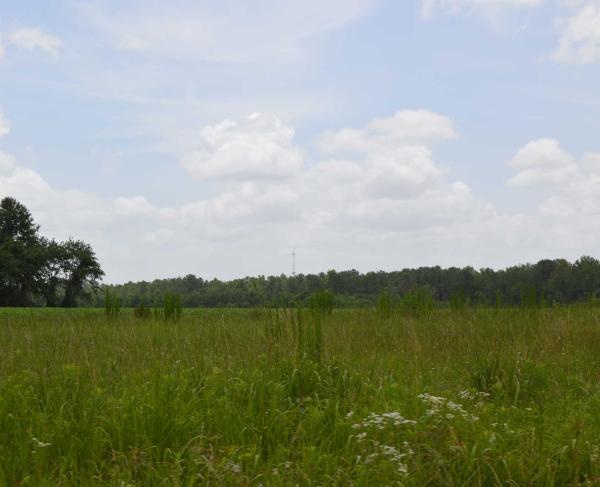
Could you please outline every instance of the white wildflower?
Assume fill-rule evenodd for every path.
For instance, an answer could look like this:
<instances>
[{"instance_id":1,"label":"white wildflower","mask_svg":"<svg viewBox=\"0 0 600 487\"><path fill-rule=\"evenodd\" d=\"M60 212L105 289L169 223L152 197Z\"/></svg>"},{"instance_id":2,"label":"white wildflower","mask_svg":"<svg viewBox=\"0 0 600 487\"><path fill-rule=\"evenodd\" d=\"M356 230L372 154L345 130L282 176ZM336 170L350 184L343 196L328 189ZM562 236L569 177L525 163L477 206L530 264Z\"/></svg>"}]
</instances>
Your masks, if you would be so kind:
<instances>
[{"instance_id":1,"label":"white wildflower","mask_svg":"<svg viewBox=\"0 0 600 487\"><path fill-rule=\"evenodd\" d=\"M375 460L378 456L378 454L377 453L373 453L369 455L368 455L366 459L365 458L365 463L370 463Z\"/></svg>"},{"instance_id":2,"label":"white wildflower","mask_svg":"<svg viewBox=\"0 0 600 487\"><path fill-rule=\"evenodd\" d=\"M41 441L35 437L32 437L32 440L36 447L42 448L46 448L52 445L50 444L52 443L46 443Z\"/></svg>"}]
</instances>

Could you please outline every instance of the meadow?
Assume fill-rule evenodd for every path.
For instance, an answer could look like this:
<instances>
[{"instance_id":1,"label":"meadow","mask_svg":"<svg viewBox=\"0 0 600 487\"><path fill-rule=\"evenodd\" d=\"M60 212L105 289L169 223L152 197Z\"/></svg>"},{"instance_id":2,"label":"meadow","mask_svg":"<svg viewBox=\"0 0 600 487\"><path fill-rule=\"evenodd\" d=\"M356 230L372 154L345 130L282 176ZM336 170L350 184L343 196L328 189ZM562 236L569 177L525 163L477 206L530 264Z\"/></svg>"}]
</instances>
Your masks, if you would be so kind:
<instances>
[{"instance_id":1,"label":"meadow","mask_svg":"<svg viewBox=\"0 0 600 487\"><path fill-rule=\"evenodd\" d=\"M370 309L335 310L330 314L304 309L186 309L180 320L138 319L127 308L109 319L102 310L0 309L0 485L113 485L117 486L270 485L600 485L600 309L589 304L541 309L510 308L434 309L424 313Z\"/></svg>"}]
</instances>

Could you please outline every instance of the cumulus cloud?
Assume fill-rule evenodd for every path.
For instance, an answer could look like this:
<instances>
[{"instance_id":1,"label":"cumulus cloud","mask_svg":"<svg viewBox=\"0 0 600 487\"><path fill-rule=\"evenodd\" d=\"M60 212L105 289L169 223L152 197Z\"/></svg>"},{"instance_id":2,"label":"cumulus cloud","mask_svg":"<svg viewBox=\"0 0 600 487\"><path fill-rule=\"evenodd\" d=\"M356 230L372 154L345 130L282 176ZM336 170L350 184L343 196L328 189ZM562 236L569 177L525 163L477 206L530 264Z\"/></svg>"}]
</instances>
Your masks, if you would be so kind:
<instances>
[{"instance_id":1,"label":"cumulus cloud","mask_svg":"<svg viewBox=\"0 0 600 487\"><path fill-rule=\"evenodd\" d=\"M372 121L362 129L346 128L336 131L327 132L319 139L319 148L326 153L344 152L363 152L388 149L409 144L427 144L432 142L454 138L456 134L453 121L449 118L436 113L420 109L422 110L402 110L389 117L378 118Z\"/></svg>"},{"instance_id":2,"label":"cumulus cloud","mask_svg":"<svg viewBox=\"0 0 600 487\"><path fill-rule=\"evenodd\" d=\"M199 147L185 156L181 163L192 175L205 179L211 178L218 179L247 180L264 179L278 179L288 177L297 172L301 168L303 160L301 153L293 144L294 130L273 117L254 113L241 123L228 120L212 126L207 126L201 130Z\"/></svg>"},{"instance_id":3,"label":"cumulus cloud","mask_svg":"<svg viewBox=\"0 0 600 487\"><path fill-rule=\"evenodd\" d=\"M579 159L563 149L555 139L541 139L529 143L518 151L509 164L517 169L517 175L508 182L513 185L542 187L549 191L551 195L542 201L535 214L529 216L534 226L551 239L556 247L573 250L574 248L583 249L588 253L600 244L600 234L593 231L597 219L600 215L600 152L587 152Z\"/></svg>"},{"instance_id":4,"label":"cumulus cloud","mask_svg":"<svg viewBox=\"0 0 600 487\"><path fill-rule=\"evenodd\" d=\"M508 181L511 186L524 186L540 184L562 185L568 183L578 176L578 166L573 156L568 153L562 148L557 140L551 139L541 139L530 142L520 149L514 157L509 161L509 165L517 169L517 174Z\"/></svg>"},{"instance_id":5,"label":"cumulus cloud","mask_svg":"<svg viewBox=\"0 0 600 487\"><path fill-rule=\"evenodd\" d=\"M436 11L440 11L450 13L468 12L477 11L491 11L496 12L500 9L512 7L512 8L525 7L534 7L543 4L545 0L421 0L421 9L422 15L426 18L431 18Z\"/></svg>"},{"instance_id":6,"label":"cumulus cloud","mask_svg":"<svg viewBox=\"0 0 600 487\"><path fill-rule=\"evenodd\" d=\"M430 120L434 124L415 127L396 116L375 119L361 128L343 129L359 134L363 144L349 152L347 144L335 145L335 150L345 153L343 157L330 157L334 146L327 146L330 152L295 162L277 177L272 177L272 157L252 156L251 152L264 153L263 143L287 159L300 153L293 140L293 130L270 117L256 115L241 121L229 121L207 127L199 135L203 156L197 160L202 177L210 177L213 193L178 206L157 206L141 195L107 198L89 193L52 187L41 175L0 151L0 195L12 195L28 206L47 236L63 239L73 236L89 241L96 250L111 282L197 273L204 276L234 277L246 274L287 272L289 263L288 248L298 247L304 273L332 268L391 269L415 265L502 265L549 256L575 257L600 245L600 234L592 231L600 213L600 153L590 151L577 159L552 139L534 140L518 150L509 163L516 173L510 185L520 186L541 185L551 192L534 210L515 214L503 212L476 196L466 183L455 179L437 164L432 143L457 136L451 120L432 113L412 120Z\"/></svg>"},{"instance_id":7,"label":"cumulus cloud","mask_svg":"<svg viewBox=\"0 0 600 487\"><path fill-rule=\"evenodd\" d=\"M432 157L432 153L428 148L421 146L407 146L393 150L371 153L365 162L364 179L368 194L376 198L405 198L417 194L438 178L442 172L434 162Z\"/></svg>"},{"instance_id":8,"label":"cumulus cloud","mask_svg":"<svg viewBox=\"0 0 600 487\"><path fill-rule=\"evenodd\" d=\"M575 2L578 7L573 14L569 17L558 20L561 31L561 36L557 47L554 53L554 59L559 62L585 65L600 61L600 1L596 0L583 2Z\"/></svg>"},{"instance_id":9,"label":"cumulus cloud","mask_svg":"<svg viewBox=\"0 0 600 487\"><path fill-rule=\"evenodd\" d=\"M218 275L232 276L241 273L276 272L279 267L273 259L289 246L299 244L316 249L329 249L349 246L371 255L374 243L387 235L406 235L413 231L426 232L436 226L458 224L474 218L478 204L464 183L445 181L444 172L435 162L433 152L424 142L447 139L455 135L451 122L443 117L427 112L415 111L412 117L405 115L375 119L362 130L369 142L350 158L305 160L293 139L294 130L271 116L255 114L241 121L226 121L206 127L199 133L199 149L184 158L184 166L193 174L215 182L214 194L179 206L158 208L143 196L104 198L88 193L52 188L36 171L21 166L8 156L0 159L0 195L10 194L23 201L31 210L47 235L63 239L71 235L90 240L112 280L168 275L194 271L188 267L190 262L200 262ZM175 248L170 264L164 264L164 246ZM242 248L255 250L253 256L243 262L238 257Z\"/></svg>"}]
</instances>

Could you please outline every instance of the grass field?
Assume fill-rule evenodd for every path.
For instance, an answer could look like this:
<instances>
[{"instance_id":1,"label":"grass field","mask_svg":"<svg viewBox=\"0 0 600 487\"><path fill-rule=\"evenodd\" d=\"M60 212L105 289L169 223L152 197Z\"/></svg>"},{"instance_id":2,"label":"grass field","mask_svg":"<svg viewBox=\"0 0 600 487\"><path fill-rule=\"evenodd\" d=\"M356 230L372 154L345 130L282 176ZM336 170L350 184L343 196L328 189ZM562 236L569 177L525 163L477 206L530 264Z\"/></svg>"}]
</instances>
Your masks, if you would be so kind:
<instances>
[{"instance_id":1,"label":"grass field","mask_svg":"<svg viewBox=\"0 0 600 487\"><path fill-rule=\"evenodd\" d=\"M437 310L421 319L396 313L384 316L372 310L335 310L331 316L306 311L232 310L186 310L179 323L134 319L125 309L117 320L108 320L98 310L0 310L0 485L450 485L600 485L600 309L586 306L538 310L510 309Z\"/></svg>"}]
</instances>

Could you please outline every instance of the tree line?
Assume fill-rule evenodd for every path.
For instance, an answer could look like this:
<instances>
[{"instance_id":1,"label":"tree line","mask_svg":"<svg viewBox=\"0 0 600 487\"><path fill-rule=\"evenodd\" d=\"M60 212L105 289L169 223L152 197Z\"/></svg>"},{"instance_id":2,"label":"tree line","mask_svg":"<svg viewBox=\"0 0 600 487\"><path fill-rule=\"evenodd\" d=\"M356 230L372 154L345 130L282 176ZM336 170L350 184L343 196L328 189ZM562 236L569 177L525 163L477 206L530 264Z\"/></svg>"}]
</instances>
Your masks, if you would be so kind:
<instances>
[{"instance_id":1,"label":"tree line","mask_svg":"<svg viewBox=\"0 0 600 487\"><path fill-rule=\"evenodd\" d=\"M383 293L392 301L411 296L415 293L452 306L481 305L509 306L520 305L536 306L555 303L565 304L600 298L600 260L585 255L573 263L563 259L541 260L534 264L524 264L498 270L490 269L425 267L388 272L329 271L325 273L250 277L226 281L216 279L208 280L190 274L184 277L135 282L101 287L99 283L104 274L90 245L80 240L72 239L60 242L41 236L32 216L26 207L10 196L0 200L0 306L56 306L71 307L80 305L105 306L106 289L125 307L161 306L167 294L177 296L184 307L250 307L259 306L310 305L315 293L326 290L333 294L335 307L359 307L376 305Z\"/></svg>"},{"instance_id":2,"label":"tree line","mask_svg":"<svg viewBox=\"0 0 600 487\"><path fill-rule=\"evenodd\" d=\"M340 271L331 270L325 273L311 274L248 277L227 281L215 279L209 280L190 274L184 277L135 282L109 287L120 296L123 306L131 307L161 303L164 295L171 292L180 295L184 307L234 307L279 306L294 304L309 305L312 295L321 290L328 290L333 294L336 307L363 307L376 305L382 293L389 295L392 301L416 292L429 296L437 302L455 306L477 305L490 306L514 306L518 305L537 306L554 303L567 304L600 297L600 261L587 255L572 263L563 259L541 260L535 264L518 265L499 270L487 268L476 270L471 267L457 268L425 267L389 272L384 271L361 273L356 270ZM103 306L103 296L98 294L96 304Z\"/></svg>"},{"instance_id":3,"label":"tree line","mask_svg":"<svg viewBox=\"0 0 600 487\"><path fill-rule=\"evenodd\" d=\"M99 281L104 274L90 245L81 240L71 239L61 242L39 235L39 227L26 207L11 197L5 197L0 202L0 306L25 306L72 307L93 302L94 294L99 287Z\"/></svg>"}]
</instances>

